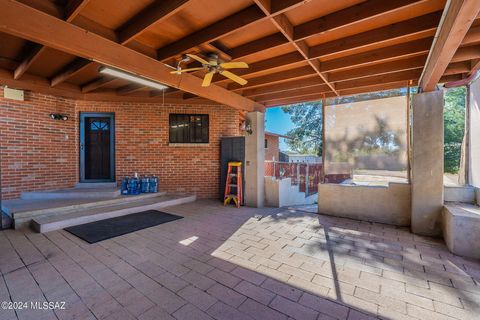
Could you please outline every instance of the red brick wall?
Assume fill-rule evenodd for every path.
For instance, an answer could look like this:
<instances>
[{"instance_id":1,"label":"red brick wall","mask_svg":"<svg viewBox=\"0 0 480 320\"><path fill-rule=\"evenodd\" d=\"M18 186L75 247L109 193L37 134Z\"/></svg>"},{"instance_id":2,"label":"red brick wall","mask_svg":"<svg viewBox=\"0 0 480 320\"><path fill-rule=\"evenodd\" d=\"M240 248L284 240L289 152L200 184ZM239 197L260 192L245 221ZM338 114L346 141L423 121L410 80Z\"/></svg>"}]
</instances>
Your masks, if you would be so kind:
<instances>
[{"instance_id":1,"label":"red brick wall","mask_svg":"<svg viewBox=\"0 0 480 320\"><path fill-rule=\"evenodd\" d=\"M267 146L268 146L265 150L265 160L270 161L279 161L279 137L266 134L265 133L265 138L267 141Z\"/></svg>"},{"instance_id":2,"label":"red brick wall","mask_svg":"<svg viewBox=\"0 0 480 320\"><path fill-rule=\"evenodd\" d=\"M78 181L79 135L79 112L115 112L116 170L117 180L134 172L141 174L154 174L159 177L161 190L172 192L178 191L192 193L202 198L217 198L219 183L219 162L220 136L239 135L239 113L232 108L221 106L178 106L141 103L74 101L56 97L26 92L26 101L20 102L0 98L0 130L2 154L2 190L3 199L18 197L20 192L24 191L71 187ZM210 117L210 142L208 146L171 146L168 142L168 113L208 113ZM68 121L54 121L49 118L49 113L66 113L70 117Z\"/></svg>"}]
</instances>

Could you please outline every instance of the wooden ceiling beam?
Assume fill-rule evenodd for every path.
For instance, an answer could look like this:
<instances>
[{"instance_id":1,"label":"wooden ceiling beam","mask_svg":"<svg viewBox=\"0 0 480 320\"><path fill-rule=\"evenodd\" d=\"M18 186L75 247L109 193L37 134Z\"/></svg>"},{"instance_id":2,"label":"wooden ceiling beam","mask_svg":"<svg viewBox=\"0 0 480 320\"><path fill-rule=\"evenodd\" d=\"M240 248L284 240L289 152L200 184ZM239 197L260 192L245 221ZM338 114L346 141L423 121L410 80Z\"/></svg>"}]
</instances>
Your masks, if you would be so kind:
<instances>
[{"instance_id":1,"label":"wooden ceiling beam","mask_svg":"<svg viewBox=\"0 0 480 320\"><path fill-rule=\"evenodd\" d=\"M396 82L384 83L367 86L358 88L346 89L339 91L340 97L354 95L364 93L380 91L396 89L404 87L407 87L409 81L398 81ZM310 95L306 95L301 98L297 97L278 100L266 101L262 101L266 107L270 107L281 106L290 104L303 103L320 100L325 97L328 98L339 98L330 92L325 93L315 93ZM416 85L417 81L413 79L411 85Z\"/></svg>"},{"instance_id":2,"label":"wooden ceiling beam","mask_svg":"<svg viewBox=\"0 0 480 320\"><path fill-rule=\"evenodd\" d=\"M430 37L413 41L390 46L385 47L351 55L344 57L321 62L321 71L325 72L348 69L363 65L368 65L388 60L392 60L404 57L408 57L428 53L430 47L434 37Z\"/></svg>"},{"instance_id":3,"label":"wooden ceiling beam","mask_svg":"<svg viewBox=\"0 0 480 320\"><path fill-rule=\"evenodd\" d=\"M308 102L315 101L319 101L326 97L328 97L337 96L333 93L314 93L316 94L309 95L305 95L302 97L295 97L269 101L265 101L261 102L264 103L267 108L295 104Z\"/></svg>"},{"instance_id":4,"label":"wooden ceiling beam","mask_svg":"<svg viewBox=\"0 0 480 320\"><path fill-rule=\"evenodd\" d=\"M155 1L132 18L119 28L118 33L119 40L122 45L129 42L142 33L153 24L155 24L172 16L186 6L189 0L171 0L169 1Z\"/></svg>"},{"instance_id":5,"label":"wooden ceiling beam","mask_svg":"<svg viewBox=\"0 0 480 320\"><path fill-rule=\"evenodd\" d=\"M470 61L466 61L462 62L452 63L448 65L443 75L443 76L447 75L458 74L463 74L468 73L472 70Z\"/></svg>"},{"instance_id":6,"label":"wooden ceiling beam","mask_svg":"<svg viewBox=\"0 0 480 320\"><path fill-rule=\"evenodd\" d=\"M442 76L455 53L468 31L468 30L480 11L480 1L476 0L457 0L447 2L448 5L445 9L443 18L438 28L434 42L430 51L428 59L419 81L419 86L423 92L434 91L436 86Z\"/></svg>"},{"instance_id":7,"label":"wooden ceiling beam","mask_svg":"<svg viewBox=\"0 0 480 320\"><path fill-rule=\"evenodd\" d=\"M298 52L302 55L304 59L317 74L330 88L332 92L336 93L334 85L329 82L327 78L320 70L320 65L318 61L309 59L309 47L305 41L294 41L294 27L285 14L280 14L275 16L271 16L271 7L269 3L265 4L266 0L254 0L255 2L269 18L270 20L276 27L285 37L291 45L293 45Z\"/></svg>"},{"instance_id":8,"label":"wooden ceiling beam","mask_svg":"<svg viewBox=\"0 0 480 320\"><path fill-rule=\"evenodd\" d=\"M389 41L417 34L426 34L427 37L429 31L433 35L441 16L441 11L429 14L400 22L398 23L375 29L364 32L343 38L324 43L311 47L309 53L311 58L323 57L335 53L344 52L362 47L367 47L371 45L377 45L380 43Z\"/></svg>"},{"instance_id":9,"label":"wooden ceiling beam","mask_svg":"<svg viewBox=\"0 0 480 320\"><path fill-rule=\"evenodd\" d=\"M359 34L365 42L368 38L375 37L379 39L368 42L370 44L380 41L385 41L389 39L389 34L392 34L392 38L396 37L409 35L413 33L424 32L429 30L433 32L437 25L440 18L441 12L429 14L416 18L388 26L379 28ZM278 32L233 48L229 52L233 59L239 59L252 54L290 43L282 36L282 32ZM346 8L350 10L347 18L347 13L341 13L346 16L339 20L329 18L329 24L320 24L323 33L331 30L328 26L334 29L342 27L341 23L342 21L347 25L351 24L354 16L354 9ZM407 6L415 1L392 1L376 0L385 11L383 14L387 14L403 6ZM294 40L296 41L305 39L301 36L295 35L295 32L301 32L302 28L313 35L317 34L301 25L294 27ZM354 41L357 35L330 42L329 45L340 45L344 39L349 42ZM420 21L419 27L411 32L400 33L406 24L410 27L407 31L412 29L412 26L416 25ZM315 50L321 51L323 44L315 47L310 54L311 57L317 57ZM375 9L371 12L373 19L380 14ZM370 13L366 11L361 11L362 17L367 17ZM332 13L334 18L336 13L339 15L342 11ZM259 0L255 0L260 7ZM424 2L418 0L415 2ZM361 42L358 46L362 46Z\"/></svg>"},{"instance_id":10,"label":"wooden ceiling beam","mask_svg":"<svg viewBox=\"0 0 480 320\"><path fill-rule=\"evenodd\" d=\"M241 76L250 76L266 71L274 71L274 69L281 67L298 64L304 60L301 54L295 51L293 52L263 60L250 64L248 69L241 69L235 70L235 74ZM216 80L214 80L214 83L218 83L230 81L227 79L219 78Z\"/></svg>"},{"instance_id":11,"label":"wooden ceiling beam","mask_svg":"<svg viewBox=\"0 0 480 320\"><path fill-rule=\"evenodd\" d=\"M228 52L233 59L239 59L247 56L253 54L266 50L288 44L288 42L282 34L282 33L278 32L252 41L236 47L229 50Z\"/></svg>"},{"instance_id":12,"label":"wooden ceiling beam","mask_svg":"<svg viewBox=\"0 0 480 320\"><path fill-rule=\"evenodd\" d=\"M242 95L249 97L255 97L260 95L299 89L311 86L315 86L319 85L324 84L323 80L316 76L316 74L312 74L310 77L306 77L301 79L293 80L281 83L264 86L256 88L247 89L242 91Z\"/></svg>"},{"instance_id":13,"label":"wooden ceiling beam","mask_svg":"<svg viewBox=\"0 0 480 320\"><path fill-rule=\"evenodd\" d=\"M205 43L214 41L222 37L247 26L254 22L264 19L265 15L256 5L252 5L238 12L212 24L185 37L161 48L157 50L157 56L158 60L162 61L180 54L192 48Z\"/></svg>"},{"instance_id":14,"label":"wooden ceiling beam","mask_svg":"<svg viewBox=\"0 0 480 320\"><path fill-rule=\"evenodd\" d=\"M231 83L226 87L230 90L238 90L257 87L291 80L297 78L303 78L308 77L315 74L314 70L309 66L305 66L297 68L274 73L267 75L249 79L247 84L242 86L242 85L235 83Z\"/></svg>"},{"instance_id":15,"label":"wooden ceiling beam","mask_svg":"<svg viewBox=\"0 0 480 320\"><path fill-rule=\"evenodd\" d=\"M82 58L78 58L73 61L73 62L69 64L58 73L53 76L50 80L50 85L53 87L67 80L80 72L90 65L91 61Z\"/></svg>"},{"instance_id":16,"label":"wooden ceiling beam","mask_svg":"<svg viewBox=\"0 0 480 320\"><path fill-rule=\"evenodd\" d=\"M36 45L33 49L23 61L19 65L15 70L14 75L14 79L20 79L28 70L31 66L42 54L47 48L41 45ZM64 17L65 21L70 22L78 15L80 11L90 0L73 0L69 2L64 10Z\"/></svg>"},{"instance_id":17,"label":"wooden ceiling beam","mask_svg":"<svg viewBox=\"0 0 480 320\"><path fill-rule=\"evenodd\" d=\"M461 43L462 46L473 44L478 44L480 41L480 26L476 26L469 29L467 33Z\"/></svg>"},{"instance_id":18,"label":"wooden ceiling beam","mask_svg":"<svg viewBox=\"0 0 480 320\"><path fill-rule=\"evenodd\" d=\"M32 41L58 50L132 73L184 91L193 93L207 99L239 109L252 111L256 109L263 110L262 105L216 85L212 85L206 88L201 86L202 80L192 75L185 74L178 76L170 73L171 69L159 61L81 28L12 0L0 0L0 31L12 35Z\"/></svg>"},{"instance_id":19,"label":"wooden ceiling beam","mask_svg":"<svg viewBox=\"0 0 480 320\"><path fill-rule=\"evenodd\" d=\"M405 59L379 63L367 66L360 67L352 69L330 73L328 75L330 81L335 82L342 81L359 78L375 75L391 73L405 70L421 68L423 67L427 58L426 54L422 55L408 58Z\"/></svg>"},{"instance_id":20,"label":"wooden ceiling beam","mask_svg":"<svg viewBox=\"0 0 480 320\"><path fill-rule=\"evenodd\" d=\"M420 76L422 69L420 68L404 71L403 71L381 75L377 75L356 79L339 82L336 83L338 90L350 89L355 88L364 87L373 85L393 82L413 80L417 80Z\"/></svg>"},{"instance_id":21,"label":"wooden ceiling beam","mask_svg":"<svg viewBox=\"0 0 480 320\"><path fill-rule=\"evenodd\" d=\"M331 92L330 87L325 84L319 84L321 85L312 86L299 89L285 91L272 93L258 96L254 99L257 101L269 101L282 99L296 97L300 97L306 95L322 93Z\"/></svg>"},{"instance_id":22,"label":"wooden ceiling beam","mask_svg":"<svg viewBox=\"0 0 480 320\"><path fill-rule=\"evenodd\" d=\"M475 46L461 47L456 51L451 60L451 62L458 62L471 60L480 58L480 44Z\"/></svg>"},{"instance_id":23,"label":"wooden ceiling beam","mask_svg":"<svg viewBox=\"0 0 480 320\"><path fill-rule=\"evenodd\" d=\"M104 92L83 94L79 86L67 83L63 83L51 88L49 80L45 78L27 74L20 80L15 80L11 71L0 68L0 83L15 88L32 91L44 94L68 98L77 100L90 101L105 101L110 102L114 101L123 102L135 102L182 105L187 103L181 99L171 98L164 98L160 96L155 97L145 96L122 96L116 95L114 90L106 90ZM203 99L193 99L187 104L217 105L216 103Z\"/></svg>"},{"instance_id":24,"label":"wooden ceiling beam","mask_svg":"<svg viewBox=\"0 0 480 320\"><path fill-rule=\"evenodd\" d=\"M91 1L89 0L69 0L64 10L64 20L68 22L70 22L74 20L80 13L82 9L86 7L86 5Z\"/></svg>"},{"instance_id":25,"label":"wooden ceiling beam","mask_svg":"<svg viewBox=\"0 0 480 320\"><path fill-rule=\"evenodd\" d=\"M81 85L81 89L82 93L88 93L103 87L111 83L116 80L118 80L116 78L104 76L105 77L101 77L97 78L90 82L82 86Z\"/></svg>"},{"instance_id":26,"label":"wooden ceiling beam","mask_svg":"<svg viewBox=\"0 0 480 320\"><path fill-rule=\"evenodd\" d=\"M119 95L127 95L141 90L145 88L146 87L139 84L132 83L117 89L116 88L116 93Z\"/></svg>"},{"instance_id":27,"label":"wooden ceiling beam","mask_svg":"<svg viewBox=\"0 0 480 320\"><path fill-rule=\"evenodd\" d=\"M343 27L353 25L370 20L375 19L382 15L389 14L393 12L413 6L426 1L427 0L391 0L387 1L383 0L370 0L332 13L322 17L307 22L299 25L294 28L294 37L295 41L302 40L312 36Z\"/></svg>"}]
</instances>

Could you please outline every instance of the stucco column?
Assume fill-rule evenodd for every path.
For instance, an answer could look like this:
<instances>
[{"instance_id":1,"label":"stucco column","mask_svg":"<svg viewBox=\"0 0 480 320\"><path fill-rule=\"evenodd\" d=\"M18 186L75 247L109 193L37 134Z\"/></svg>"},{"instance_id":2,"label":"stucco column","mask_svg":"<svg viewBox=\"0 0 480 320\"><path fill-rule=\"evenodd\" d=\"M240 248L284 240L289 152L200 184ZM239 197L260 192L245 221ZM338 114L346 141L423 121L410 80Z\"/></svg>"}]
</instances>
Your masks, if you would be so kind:
<instances>
[{"instance_id":1,"label":"stucco column","mask_svg":"<svg viewBox=\"0 0 480 320\"><path fill-rule=\"evenodd\" d=\"M249 120L252 130L252 134L246 133L245 144L245 162L246 166L245 171L245 204L248 206L260 208L264 206L264 164L265 156L264 141L265 137L264 130L264 113L260 112L251 112L247 114L247 119Z\"/></svg>"},{"instance_id":2,"label":"stucco column","mask_svg":"<svg viewBox=\"0 0 480 320\"><path fill-rule=\"evenodd\" d=\"M477 80L469 85L468 105L469 113L467 119L467 124L469 132L468 151L468 179L467 183L480 189L480 116L480 80Z\"/></svg>"},{"instance_id":3,"label":"stucco column","mask_svg":"<svg viewBox=\"0 0 480 320\"><path fill-rule=\"evenodd\" d=\"M413 95L412 101L412 112L413 116L412 125L412 165L411 169L412 177L412 213L411 226L413 233L432 236L437 236L441 234L440 223L443 204L443 174L444 168L443 149L444 143L443 114L444 104L443 91L435 91Z\"/></svg>"}]
</instances>

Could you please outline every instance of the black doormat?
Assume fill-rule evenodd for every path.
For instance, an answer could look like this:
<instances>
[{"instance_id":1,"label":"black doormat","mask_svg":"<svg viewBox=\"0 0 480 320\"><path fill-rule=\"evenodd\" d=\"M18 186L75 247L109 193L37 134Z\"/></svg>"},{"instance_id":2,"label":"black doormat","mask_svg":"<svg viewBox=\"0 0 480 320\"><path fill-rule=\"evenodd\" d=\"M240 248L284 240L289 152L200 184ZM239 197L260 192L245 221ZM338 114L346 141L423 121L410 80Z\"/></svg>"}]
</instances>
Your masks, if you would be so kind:
<instances>
[{"instance_id":1,"label":"black doormat","mask_svg":"<svg viewBox=\"0 0 480 320\"><path fill-rule=\"evenodd\" d=\"M136 231L183 218L183 217L162 212L155 210L150 210L141 212L93 222L70 227L63 229L91 244Z\"/></svg>"}]
</instances>

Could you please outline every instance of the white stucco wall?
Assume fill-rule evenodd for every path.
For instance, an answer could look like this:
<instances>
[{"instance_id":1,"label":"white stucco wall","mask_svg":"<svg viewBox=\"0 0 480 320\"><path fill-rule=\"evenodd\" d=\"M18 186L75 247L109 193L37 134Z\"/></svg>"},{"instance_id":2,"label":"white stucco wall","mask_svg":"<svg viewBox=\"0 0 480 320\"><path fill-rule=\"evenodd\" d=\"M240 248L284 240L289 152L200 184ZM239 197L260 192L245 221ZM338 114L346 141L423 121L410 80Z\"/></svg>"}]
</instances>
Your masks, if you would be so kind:
<instances>
[{"instance_id":1,"label":"white stucco wall","mask_svg":"<svg viewBox=\"0 0 480 320\"><path fill-rule=\"evenodd\" d=\"M316 194L306 197L304 192L299 192L299 186L292 186L290 178L281 179L277 179L270 177L265 177L265 205L272 207L279 207L295 205L309 204L313 204L317 199Z\"/></svg>"}]
</instances>

